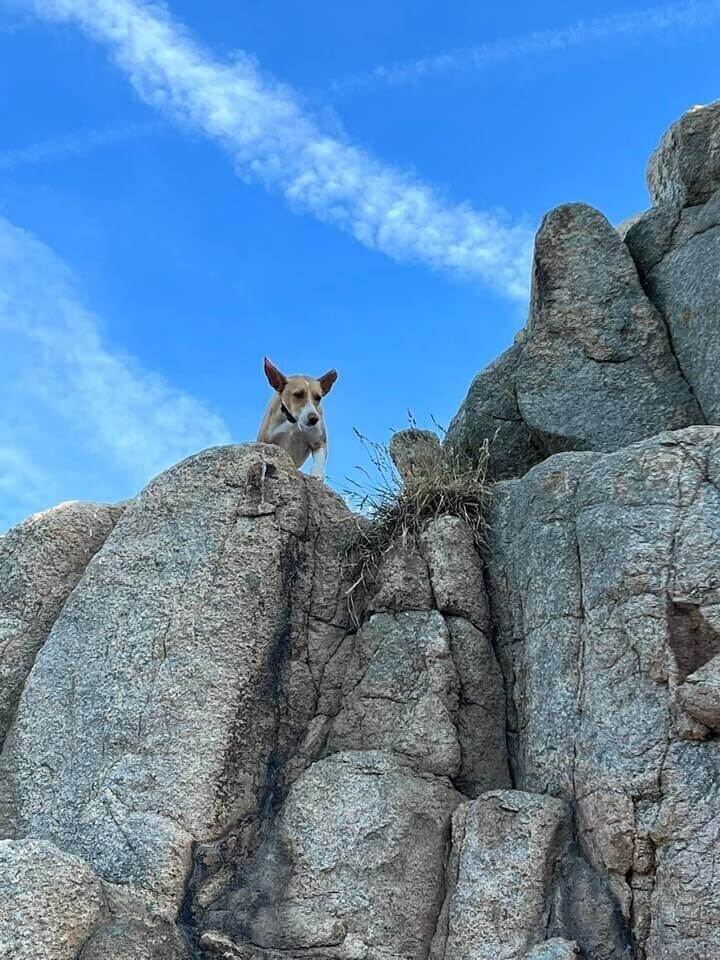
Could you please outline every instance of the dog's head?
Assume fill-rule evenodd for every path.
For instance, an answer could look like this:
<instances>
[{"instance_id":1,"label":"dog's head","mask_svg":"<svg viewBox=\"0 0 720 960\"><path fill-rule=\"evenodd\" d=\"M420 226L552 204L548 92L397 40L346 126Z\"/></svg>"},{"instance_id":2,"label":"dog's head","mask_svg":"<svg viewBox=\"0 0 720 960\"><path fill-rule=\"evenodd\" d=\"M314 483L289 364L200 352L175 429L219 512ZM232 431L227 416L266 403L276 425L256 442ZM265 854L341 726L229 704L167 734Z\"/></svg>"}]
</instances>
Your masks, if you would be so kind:
<instances>
[{"instance_id":1,"label":"dog's head","mask_svg":"<svg viewBox=\"0 0 720 960\"><path fill-rule=\"evenodd\" d=\"M338 376L336 370L331 370L319 378L303 376L286 376L265 357L264 362L264 370L270 384L279 395L283 404L287 410L303 429L310 429L318 425L322 418L321 405L322 399L331 389Z\"/></svg>"}]
</instances>

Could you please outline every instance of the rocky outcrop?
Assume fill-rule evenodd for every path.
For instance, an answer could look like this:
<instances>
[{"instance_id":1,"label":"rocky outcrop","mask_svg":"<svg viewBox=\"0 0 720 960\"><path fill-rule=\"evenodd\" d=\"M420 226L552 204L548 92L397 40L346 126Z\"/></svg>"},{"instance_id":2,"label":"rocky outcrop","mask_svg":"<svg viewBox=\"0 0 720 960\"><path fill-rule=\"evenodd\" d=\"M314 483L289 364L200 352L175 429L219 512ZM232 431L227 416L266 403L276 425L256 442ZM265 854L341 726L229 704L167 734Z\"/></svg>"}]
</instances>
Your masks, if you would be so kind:
<instances>
[{"instance_id":1,"label":"rocky outcrop","mask_svg":"<svg viewBox=\"0 0 720 960\"><path fill-rule=\"evenodd\" d=\"M658 148L651 158L648 169L648 183L653 204L659 206L687 207L705 203L720 187L720 101L704 107L695 107L688 112L666 132Z\"/></svg>"},{"instance_id":2,"label":"rocky outcrop","mask_svg":"<svg viewBox=\"0 0 720 960\"><path fill-rule=\"evenodd\" d=\"M511 350L477 378L448 432L448 442L476 448L486 440L490 440L490 472L495 478L518 476L553 453L571 450L611 451L661 431L703 422L703 415L674 355L663 319L642 288L635 264L621 238L600 213L580 203L559 207L545 218L536 239L530 319Z\"/></svg>"},{"instance_id":3,"label":"rocky outcrop","mask_svg":"<svg viewBox=\"0 0 720 960\"><path fill-rule=\"evenodd\" d=\"M537 240L530 322L511 349L476 380L448 435L463 455L488 441L494 476L485 541L458 516L438 516L356 567L361 520L319 481L300 475L281 449L259 444L205 450L158 477L124 509L71 504L30 519L0 541L0 836L0 960L694 960L720 956L720 916L715 877L720 821L720 426L708 426L720 407L717 367L717 105L680 120L650 164L655 207L614 231L599 213L579 204L561 207L546 218ZM435 434L413 429L396 435L391 449L400 476L413 483L446 461Z\"/></svg>"},{"instance_id":4,"label":"rocky outcrop","mask_svg":"<svg viewBox=\"0 0 720 960\"><path fill-rule=\"evenodd\" d=\"M89 562L107 538L123 508L75 502L64 504L29 518L0 539L0 747L8 730L25 682L36 657L68 597L77 585Z\"/></svg>"},{"instance_id":5,"label":"rocky outcrop","mask_svg":"<svg viewBox=\"0 0 720 960\"><path fill-rule=\"evenodd\" d=\"M715 372L720 359L720 282L717 265L720 259L720 193L715 192L704 204L684 208L668 206L654 208L638 220L627 232L626 243L636 261L645 289L664 317L679 366L692 389L704 418L711 423L720 423L720 382ZM720 132L720 113L715 109L712 114Z\"/></svg>"},{"instance_id":6,"label":"rocky outcrop","mask_svg":"<svg viewBox=\"0 0 720 960\"><path fill-rule=\"evenodd\" d=\"M85 859L103 880L130 886L170 918L182 905L194 844L217 840L231 829L239 846L252 844L256 826L275 789L274 774L302 739L314 706L315 680L344 634L346 617L339 557L352 515L337 498L321 485L301 477L278 448L217 448L186 461L154 481L130 506L62 610L26 684L2 761L2 775L13 803L8 831L19 837L40 836Z\"/></svg>"},{"instance_id":7,"label":"rocky outcrop","mask_svg":"<svg viewBox=\"0 0 720 960\"><path fill-rule=\"evenodd\" d=\"M520 480L501 484L494 502L489 571L498 647L506 675L513 678L510 717L514 776L518 787L567 799L575 809L578 844L592 867L608 879L620 912L630 926L634 956L675 960L712 955L720 950L720 927L712 860L706 856L720 827L720 752L711 730L698 717L712 718L717 708L710 665L719 652L720 548L720 428L697 427L653 439L609 455L572 453L552 458Z\"/></svg>"},{"instance_id":8,"label":"rocky outcrop","mask_svg":"<svg viewBox=\"0 0 720 960\"><path fill-rule=\"evenodd\" d=\"M720 256L720 101L709 106L693 108L669 129L649 164L648 177L654 207L631 224L625 233L625 241L637 265L645 290L664 318L678 363L691 388L706 421L720 424L720 382L715 374L720 357L720 279L717 267Z\"/></svg>"},{"instance_id":9,"label":"rocky outcrop","mask_svg":"<svg viewBox=\"0 0 720 960\"><path fill-rule=\"evenodd\" d=\"M350 959L363 944L391 956L426 955L445 893L445 855L453 810L470 795L509 785L503 681L492 646L482 567L471 532L458 518L440 518L426 530L421 543L392 551L364 605L364 623L352 634L346 594L354 572L343 560L357 521L327 488L299 474L278 448L258 446L213 449L183 462L154 481L130 505L66 599L27 679L0 762L3 831L19 841L38 837L77 859L100 883L108 905L77 943L80 960L136 956L138 960L185 960L188 935L201 953L320 949ZM372 927L367 924L368 898L388 903Z\"/></svg>"},{"instance_id":10,"label":"rocky outcrop","mask_svg":"<svg viewBox=\"0 0 720 960\"><path fill-rule=\"evenodd\" d=\"M444 517L429 525L419 545L396 546L387 557L368 599L364 623L344 640L323 675L312 731L316 755L296 777L259 849L228 872L222 882L199 880L192 904L202 950L214 957L311 955L350 960L359 956L426 957L435 932L446 888L445 865L452 813L472 795L509 784L503 679L487 634L489 623L482 568L470 530L458 518Z\"/></svg>"}]
</instances>

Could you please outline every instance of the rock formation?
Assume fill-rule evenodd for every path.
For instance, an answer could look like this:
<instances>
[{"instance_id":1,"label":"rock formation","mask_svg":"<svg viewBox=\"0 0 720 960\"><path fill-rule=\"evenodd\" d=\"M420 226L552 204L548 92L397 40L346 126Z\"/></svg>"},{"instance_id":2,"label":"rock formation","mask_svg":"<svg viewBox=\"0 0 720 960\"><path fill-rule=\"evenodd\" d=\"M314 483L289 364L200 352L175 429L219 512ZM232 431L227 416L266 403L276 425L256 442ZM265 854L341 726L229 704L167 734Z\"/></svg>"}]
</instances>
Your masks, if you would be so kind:
<instances>
[{"instance_id":1,"label":"rock formation","mask_svg":"<svg viewBox=\"0 0 720 960\"><path fill-rule=\"evenodd\" d=\"M24 522L0 540L0 960L709 960L720 955L720 914L714 870L720 847L720 384L716 373L720 318L720 107L693 110L669 131L649 165L653 208L616 232L599 213L581 204L561 207L546 218L537 237L530 320L509 351L476 378L446 440L471 453L489 440L493 486L482 556L472 531L458 516L437 516L414 542L394 542L371 580L347 602L356 578L350 548L358 523L345 504L318 481L298 473L280 448L259 444L214 448L174 466L122 508L70 503ZM394 439L392 452L404 477L426 470L443 453L433 435L413 430Z\"/></svg>"}]
</instances>

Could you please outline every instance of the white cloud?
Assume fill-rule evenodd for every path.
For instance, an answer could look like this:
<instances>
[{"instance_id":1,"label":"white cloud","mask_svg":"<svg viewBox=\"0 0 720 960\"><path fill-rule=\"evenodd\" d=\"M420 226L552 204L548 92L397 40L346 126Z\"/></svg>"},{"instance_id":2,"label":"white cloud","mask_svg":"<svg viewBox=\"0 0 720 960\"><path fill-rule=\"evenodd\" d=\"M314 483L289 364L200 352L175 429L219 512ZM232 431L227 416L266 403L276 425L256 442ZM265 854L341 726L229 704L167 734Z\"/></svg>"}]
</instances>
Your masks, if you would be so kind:
<instances>
[{"instance_id":1,"label":"white cloud","mask_svg":"<svg viewBox=\"0 0 720 960\"><path fill-rule=\"evenodd\" d=\"M11 172L19 168L70 157L81 157L96 150L122 143L157 132L162 128L159 123L141 123L137 122L76 132L66 136L47 140L24 147L0 150L0 172Z\"/></svg>"},{"instance_id":2,"label":"white cloud","mask_svg":"<svg viewBox=\"0 0 720 960\"><path fill-rule=\"evenodd\" d=\"M0 528L58 500L85 497L108 499L130 496L152 476L187 455L212 444L228 442L229 432L223 421L198 400L166 383L160 376L143 369L104 342L98 320L82 304L66 267L46 245L0 217Z\"/></svg>"},{"instance_id":3,"label":"white cloud","mask_svg":"<svg viewBox=\"0 0 720 960\"><path fill-rule=\"evenodd\" d=\"M671 34L673 38L718 23L720 19L720 2L698 2L693 0L684 3L664 5L634 12L578 21L568 27L530 33L417 59L376 66L369 70L333 82L335 92L340 93L386 85L396 86L443 74L481 70L502 63L555 54L576 48L598 45L611 40L616 41L637 42L657 35Z\"/></svg>"},{"instance_id":4,"label":"white cloud","mask_svg":"<svg viewBox=\"0 0 720 960\"><path fill-rule=\"evenodd\" d=\"M307 212L353 235L357 240L400 261L423 262L437 269L478 279L512 297L521 298L527 295L532 233L525 225L513 224L501 211L477 212L467 204L453 205L414 175L388 166L341 137L326 130L306 111L293 91L262 73L249 57L239 54L232 63L219 62L202 50L160 5L122 0L25 0L42 16L78 24L91 36L107 44L144 101L223 144L234 159L239 176L282 193L295 209Z\"/></svg>"}]
</instances>

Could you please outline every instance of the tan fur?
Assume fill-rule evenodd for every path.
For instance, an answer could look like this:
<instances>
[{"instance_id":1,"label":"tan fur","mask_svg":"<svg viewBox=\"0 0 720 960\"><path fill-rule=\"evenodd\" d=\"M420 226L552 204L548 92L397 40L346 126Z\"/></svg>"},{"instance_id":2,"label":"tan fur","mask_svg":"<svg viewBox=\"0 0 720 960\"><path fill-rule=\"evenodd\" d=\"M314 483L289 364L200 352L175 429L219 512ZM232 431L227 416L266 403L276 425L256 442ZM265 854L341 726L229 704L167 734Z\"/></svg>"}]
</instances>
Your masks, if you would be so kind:
<instances>
[{"instance_id":1,"label":"tan fur","mask_svg":"<svg viewBox=\"0 0 720 960\"><path fill-rule=\"evenodd\" d=\"M330 390L338 375L333 369L320 378L298 375L286 377L265 357L264 366L266 375L275 392L264 415L258 435L258 441L279 445L289 453L296 467L300 468L312 453L313 459L312 475L324 480L324 467L327 456L327 436L322 409L322 399ZM282 410L283 404L297 422L291 423Z\"/></svg>"}]
</instances>

